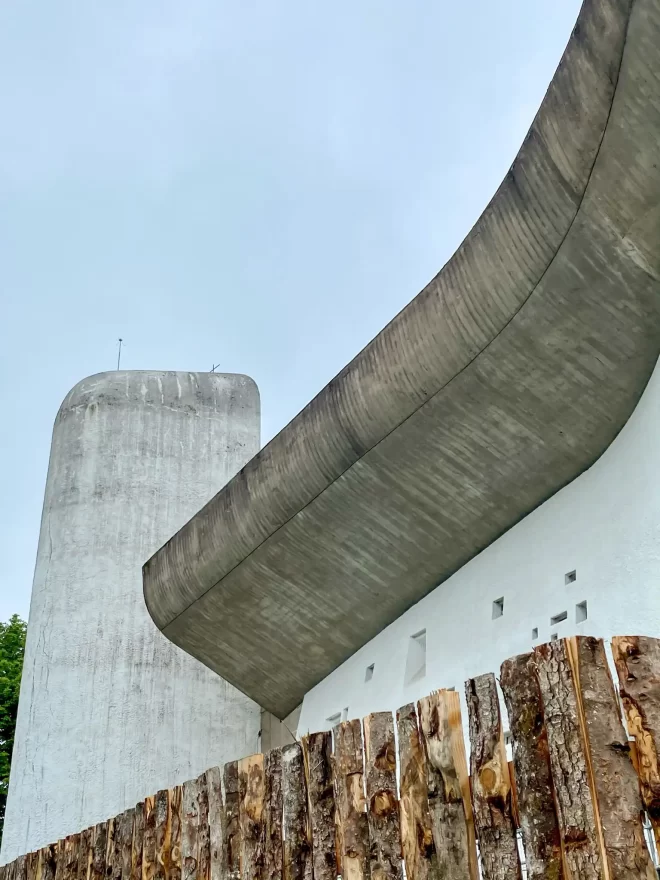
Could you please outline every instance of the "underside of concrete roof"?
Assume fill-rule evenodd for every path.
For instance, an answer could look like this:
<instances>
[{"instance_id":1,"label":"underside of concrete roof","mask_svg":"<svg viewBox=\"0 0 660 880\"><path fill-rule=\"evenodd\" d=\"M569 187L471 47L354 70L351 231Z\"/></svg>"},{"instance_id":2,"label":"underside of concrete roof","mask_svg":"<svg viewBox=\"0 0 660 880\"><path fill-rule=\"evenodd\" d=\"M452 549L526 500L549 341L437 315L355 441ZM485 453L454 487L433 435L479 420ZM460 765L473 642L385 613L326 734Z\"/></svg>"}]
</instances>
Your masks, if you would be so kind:
<instances>
[{"instance_id":1,"label":"underside of concrete roof","mask_svg":"<svg viewBox=\"0 0 660 880\"><path fill-rule=\"evenodd\" d=\"M151 615L163 634L282 719L311 688L392 621L601 456L631 415L660 352L660 0L586 0L557 72L516 159L491 202L452 258L428 285L330 384L144 566L144 593Z\"/></svg>"}]
</instances>

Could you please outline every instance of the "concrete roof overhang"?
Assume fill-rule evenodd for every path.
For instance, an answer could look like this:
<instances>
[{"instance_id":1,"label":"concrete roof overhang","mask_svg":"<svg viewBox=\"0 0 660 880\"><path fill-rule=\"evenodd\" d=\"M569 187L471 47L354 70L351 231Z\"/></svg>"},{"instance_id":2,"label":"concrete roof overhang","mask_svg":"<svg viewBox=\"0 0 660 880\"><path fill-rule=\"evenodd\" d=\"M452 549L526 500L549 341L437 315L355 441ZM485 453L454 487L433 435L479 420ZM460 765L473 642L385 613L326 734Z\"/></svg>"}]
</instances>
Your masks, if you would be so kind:
<instances>
[{"instance_id":1,"label":"concrete roof overhang","mask_svg":"<svg viewBox=\"0 0 660 880\"><path fill-rule=\"evenodd\" d=\"M143 590L150 613L163 634L279 717L285 717L311 688L381 630L545 500L589 467L607 448L633 411L660 352L660 0L586 0L557 72L516 159L483 215L439 274L329 385L145 565Z\"/></svg>"}]
</instances>

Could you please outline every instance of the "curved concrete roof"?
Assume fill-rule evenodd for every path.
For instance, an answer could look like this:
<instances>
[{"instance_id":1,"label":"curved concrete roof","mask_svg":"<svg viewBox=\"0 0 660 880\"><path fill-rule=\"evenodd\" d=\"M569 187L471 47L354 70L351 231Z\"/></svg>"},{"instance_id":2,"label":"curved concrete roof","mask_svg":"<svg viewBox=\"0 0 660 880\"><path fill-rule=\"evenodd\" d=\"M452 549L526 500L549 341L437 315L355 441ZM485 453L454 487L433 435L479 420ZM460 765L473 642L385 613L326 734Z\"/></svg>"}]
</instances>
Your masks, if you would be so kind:
<instances>
[{"instance_id":1,"label":"curved concrete roof","mask_svg":"<svg viewBox=\"0 0 660 880\"><path fill-rule=\"evenodd\" d=\"M281 718L300 702L304 693L382 629L538 505L590 466L612 441L636 405L660 352L660 0L586 0L564 55L535 120L510 171L474 228L439 274L317 397L144 566L145 597L151 616L165 635Z\"/></svg>"}]
</instances>

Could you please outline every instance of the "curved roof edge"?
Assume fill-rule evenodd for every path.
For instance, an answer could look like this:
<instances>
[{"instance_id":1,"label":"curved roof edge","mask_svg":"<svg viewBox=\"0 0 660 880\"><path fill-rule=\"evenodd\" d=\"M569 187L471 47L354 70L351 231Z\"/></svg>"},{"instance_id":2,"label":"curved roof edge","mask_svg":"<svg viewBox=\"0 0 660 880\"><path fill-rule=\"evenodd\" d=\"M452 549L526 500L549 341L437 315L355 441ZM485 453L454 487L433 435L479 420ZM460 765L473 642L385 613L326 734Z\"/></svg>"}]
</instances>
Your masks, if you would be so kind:
<instances>
[{"instance_id":1,"label":"curved roof edge","mask_svg":"<svg viewBox=\"0 0 660 880\"><path fill-rule=\"evenodd\" d=\"M660 351L660 172L655 161L660 133L660 0L586 0L561 62L517 158L484 213L442 271L320 394L144 566L145 600L155 622L168 637L280 717L284 717L318 681L404 611L593 462L603 452L631 414Z\"/></svg>"}]
</instances>

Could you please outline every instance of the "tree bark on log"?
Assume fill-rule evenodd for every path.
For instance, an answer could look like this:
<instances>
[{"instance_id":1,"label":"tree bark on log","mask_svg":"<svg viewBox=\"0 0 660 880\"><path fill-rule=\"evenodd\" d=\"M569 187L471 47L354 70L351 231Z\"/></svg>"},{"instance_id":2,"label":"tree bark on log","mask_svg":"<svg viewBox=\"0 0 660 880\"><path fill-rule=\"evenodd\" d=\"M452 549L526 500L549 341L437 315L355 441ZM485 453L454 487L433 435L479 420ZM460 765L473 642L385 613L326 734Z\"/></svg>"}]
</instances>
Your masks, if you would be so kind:
<instances>
[{"instance_id":1,"label":"tree bark on log","mask_svg":"<svg viewBox=\"0 0 660 880\"><path fill-rule=\"evenodd\" d=\"M114 866L116 823L115 817L106 822L106 840L105 863L105 874L106 880L113 878Z\"/></svg>"},{"instance_id":2,"label":"tree bark on log","mask_svg":"<svg viewBox=\"0 0 660 880\"><path fill-rule=\"evenodd\" d=\"M485 880L523 880L518 853L516 834L511 805L511 786L504 742L496 684L494 675L490 673L467 681L466 685L471 749L470 759L474 816L483 871Z\"/></svg>"},{"instance_id":3,"label":"tree bark on log","mask_svg":"<svg viewBox=\"0 0 660 880\"><path fill-rule=\"evenodd\" d=\"M38 876L39 866L39 850L27 854L26 859L27 861L25 874L26 880L39 880ZM92 839L90 835L90 829L89 829L83 833L87 835L88 847L88 851L91 847L91 843ZM80 877L80 880L90 880L86 877Z\"/></svg>"},{"instance_id":4,"label":"tree bark on log","mask_svg":"<svg viewBox=\"0 0 660 880\"><path fill-rule=\"evenodd\" d=\"M538 646L533 653L535 667L543 704L552 775L565 862L569 876L593 880L604 877L599 836L593 800L587 752L582 731L582 718L573 678L573 673L564 639Z\"/></svg>"},{"instance_id":5,"label":"tree bark on log","mask_svg":"<svg viewBox=\"0 0 660 880\"><path fill-rule=\"evenodd\" d=\"M199 861L198 865L197 880L210 880L211 861L210 842L209 815L209 804L208 791L205 774L201 774L197 780L199 813L198 828Z\"/></svg>"},{"instance_id":6,"label":"tree bark on log","mask_svg":"<svg viewBox=\"0 0 660 880\"><path fill-rule=\"evenodd\" d=\"M222 786L222 774L219 767L209 768L205 775L208 798L208 816L210 859L209 875L211 880L223 880L222 869L223 839L223 809Z\"/></svg>"},{"instance_id":7,"label":"tree bark on log","mask_svg":"<svg viewBox=\"0 0 660 880\"><path fill-rule=\"evenodd\" d=\"M299 743L293 743L282 748L282 789L283 811L282 825L283 829L283 880L312 880L312 862L303 755Z\"/></svg>"},{"instance_id":8,"label":"tree bark on log","mask_svg":"<svg viewBox=\"0 0 660 880\"><path fill-rule=\"evenodd\" d=\"M302 737L302 745L308 794L312 844L313 872L314 880L333 880L337 876L336 823L332 758L332 738L330 732L321 732Z\"/></svg>"},{"instance_id":9,"label":"tree bark on log","mask_svg":"<svg viewBox=\"0 0 660 880\"><path fill-rule=\"evenodd\" d=\"M223 877L227 880L240 880L240 860L241 842L239 816L238 762L234 761L225 765L224 773L225 806L223 832Z\"/></svg>"},{"instance_id":10,"label":"tree bark on log","mask_svg":"<svg viewBox=\"0 0 660 880\"><path fill-rule=\"evenodd\" d=\"M15 861L14 880L27 880L27 855L21 855ZM73 835L77 838L79 844L79 835ZM75 880L75 872L74 874L73 880ZM77 855L77 848L76 850L76 857Z\"/></svg>"},{"instance_id":11,"label":"tree bark on log","mask_svg":"<svg viewBox=\"0 0 660 880\"><path fill-rule=\"evenodd\" d=\"M121 838L122 844L121 855L122 865L121 872L122 880L131 880L132 870L132 851L133 835L135 815L135 809L129 809L124 812L121 817Z\"/></svg>"},{"instance_id":12,"label":"tree bark on log","mask_svg":"<svg viewBox=\"0 0 660 880\"><path fill-rule=\"evenodd\" d=\"M426 762L429 807L440 876L449 880L478 880L478 866L467 763L463 738L459 696L456 692L443 690L434 692L418 702L421 733Z\"/></svg>"},{"instance_id":13,"label":"tree bark on log","mask_svg":"<svg viewBox=\"0 0 660 880\"><path fill-rule=\"evenodd\" d=\"M364 720L366 790L370 844L370 869L372 880L401 880L403 875L402 864L402 850L396 780L396 754L393 719L391 712L371 713Z\"/></svg>"},{"instance_id":14,"label":"tree bark on log","mask_svg":"<svg viewBox=\"0 0 660 880\"><path fill-rule=\"evenodd\" d=\"M637 757L637 767L643 804L649 815L656 841L656 845L660 850L660 769L658 757L660 746L660 639L645 637L622 636L612 638L612 648L619 684L619 690L625 713L628 732L635 738Z\"/></svg>"},{"instance_id":15,"label":"tree bark on log","mask_svg":"<svg viewBox=\"0 0 660 880\"><path fill-rule=\"evenodd\" d=\"M265 787L264 818L265 840L265 855L264 880L281 880L283 867L282 817L283 811L282 788L282 753L280 748L270 750L264 757Z\"/></svg>"},{"instance_id":16,"label":"tree bark on log","mask_svg":"<svg viewBox=\"0 0 660 880\"><path fill-rule=\"evenodd\" d=\"M38 880L38 872L39 856L38 851L29 853L26 858L26 880ZM91 847L91 838L88 831L84 832L87 836L89 850ZM88 876L80 876L78 880L89 880Z\"/></svg>"},{"instance_id":17,"label":"tree bark on log","mask_svg":"<svg viewBox=\"0 0 660 880\"><path fill-rule=\"evenodd\" d=\"M145 821L143 855L143 869L142 874L143 880L154 880L156 869L156 819L155 798L150 796L145 799Z\"/></svg>"},{"instance_id":18,"label":"tree bark on log","mask_svg":"<svg viewBox=\"0 0 660 880\"><path fill-rule=\"evenodd\" d=\"M602 842L611 880L656 879L656 873L645 843L641 822L642 805L637 776L632 763L628 738L623 726L619 707L602 639L580 636L568 639L579 697L580 708L584 718L590 768L597 805L597 815L602 831Z\"/></svg>"},{"instance_id":19,"label":"tree bark on log","mask_svg":"<svg viewBox=\"0 0 660 880\"><path fill-rule=\"evenodd\" d=\"M411 703L397 710L397 723L400 777L400 816L402 847L408 880L440 880L438 861L435 847L428 796L427 766L424 749L420 738L415 705Z\"/></svg>"},{"instance_id":20,"label":"tree bark on log","mask_svg":"<svg viewBox=\"0 0 660 880\"><path fill-rule=\"evenodd\" d=\"M155 829L156 839L156 857L155 880L178 880L177 872L180 878L180 869L181 789L178 787L172 790L162 790L157 793L155 800L156 825Z\"/></svg>"},{"instance_id":21,"label":"tree bark on log","mask_svg":"<svg viewBox=\"0 0 660 880\"><path fill-rule=\"evenodd\" d=\"M501 665L500 682L507 709L513 742L513 762L515 770L517 808L525 852L528 880L562 880L564 874L559 823L556 810L549 751L542 701L531 652L507 660Z\"/></svg>"},{"instance_id":22,"label":"tree bark on log","mask_svg":"<svg viewBox=\"0 0 660 880\"><path fill-rule=\"evenodd\" d=\"M145 819L145 805L143 801L136 805L135 812L132 842L131 867L131 880L142 880L143 854Z\"/></svg>"},{"instance_id":23,"label":"tree bark on log","mask_svg":"<svg viewBox=\"0 0 660 880\"><path fill-rule=\"evenodd\" d=\"M122 880L123 854L123 835L124 829L123 814L121 814L114 819L113 843L111 855L112 870L110 875L113 880ZM108 874L106 869L106 876Z\"/></svg>"},{"instance_id":24,"label":"tree bark on log","mask_svg":"<svg viewBox=\"0 0 660 880\"><path fill-rule=\"evenodd\" d=\"M369 835L363 784L363 751L361 725L358 720L340 723L334 730L335 750L335 797L337 816L338 844L341 868L342 880L366 880L370 877L369 864Z\"/></svg>"},{"instance_id":25,"label":"tree bark on log","mask_svg":"<svg viewBox=\"0 0 660 880\"><path fill-rule=\"evenodd\" d=\"M76 871L76 876L77 880L91 880L91 869L92 841L93 829L89 828L81 832L78 851L78 863ZM28 860L27 880L37 880L31 875L32 869Z\"/></svg>"},{"instance_id":26,"label":"tree bark on log","mask_svg":"<svg viewBox=\"0 0 660 880\"><path fill-rule=\"evenodd\" d=\"M56 859L55 880L64 880L65 856L65 839L59 839L56 845ZM12 864L12 873L11 880L15 880L16 866L15 860Z\"/></svg>"},{"instance_id":27,"label":"tree bark on log","mask_svg":"<svg viewBox=\"0 0 660 880\"><path fill-rule=\"evenodd\" d=\"M239 824L241 836L240 861L240 872L241 880L262 880L264 864L264 840L263 811L265 790L264 779L264 766L263 755L259 754L245 758L238 762L239 803Z\"/></svg>"},{"instance_id":28,"label":"tree bark on log","mask_svg":"<svg viewBox=\"0 0 660 880\"><path fill-rule=\"evenodd\" d=\"M99 823L93 828L92 853L92 860L91 873L93 880L105 880L106 860L106 851L108 835L108 823ZM41 880L48 880L48 878L41 869L40 876Z\"/></svg>"},{"instance_id":29,"label":"tree bark on log","mask_svg":"<svg viewBox=\"0 0 660 880\"><path fill-rule=\"evenodd\" d=\"M77 880L78 865L80 846L80 834L75 834L67 837L64 842L62 873L63 880ZM17 860L16 865L15 880L24 880L24 871Z\"/></svg>"},{"instance_id":30,"label":"tree bark on log","mask_svg":"<svg viewBox=\"0 0 660 880\"><path fill-rule=\"evenodd\" d=\"M199 827L200 821L199 814L200 810L199 797L199 779L194 779L184 783L182 790L182 808L181 851L182 880L197 880L200 864L200 840Z\"/></svg>"}]
</instances>

